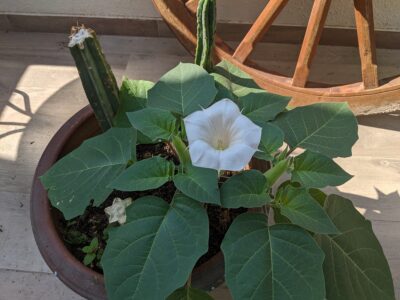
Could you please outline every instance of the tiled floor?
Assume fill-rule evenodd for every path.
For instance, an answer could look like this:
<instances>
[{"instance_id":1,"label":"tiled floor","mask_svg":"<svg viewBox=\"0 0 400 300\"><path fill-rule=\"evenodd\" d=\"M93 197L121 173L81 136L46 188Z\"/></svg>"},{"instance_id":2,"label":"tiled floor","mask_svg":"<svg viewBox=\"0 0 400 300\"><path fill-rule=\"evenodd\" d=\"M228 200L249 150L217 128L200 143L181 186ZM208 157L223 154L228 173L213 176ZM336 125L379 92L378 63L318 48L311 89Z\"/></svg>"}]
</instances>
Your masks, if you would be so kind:
<instances>
[{"instance_id":1,"label":"tiled floor","mask_svg":"<svg viewBox=\"0 0 400 300\"><path fill-rule=\"evenodd\" d=\"M87 103L73 62L66 47L66 35L54 34L0 33L0 300L66 300L81 299L61 283L49 270L43 261L37 249L31 232L29 216L29 202L30 186L35 167L44 148L55 131L73 114ZM336 189L329 191L343 194L351 199L365 216L370 219L387 256L392 270L398 298L400 298L400 120L400 111L389 114L377 116L360 117L360 139L354 148L354 154L352 158L338 160L342 167L355 176L351 181ZM175 39L120 37L103 37L102 41L107 57L120 80L123 74L131 78L154 80L180 61L192 61ZM312 75L328 81L340 78L353 79L358 77L357 51L353 48L342 48L320 47ZM254 56L277 70L290 73L298 46L288 45L262 45ZM377 57L385 65L380 71L389 74L400 73L400 50L380 50ZM228 299L223 288L214 292L215 299Z\"/></svg>"}]
</instances>

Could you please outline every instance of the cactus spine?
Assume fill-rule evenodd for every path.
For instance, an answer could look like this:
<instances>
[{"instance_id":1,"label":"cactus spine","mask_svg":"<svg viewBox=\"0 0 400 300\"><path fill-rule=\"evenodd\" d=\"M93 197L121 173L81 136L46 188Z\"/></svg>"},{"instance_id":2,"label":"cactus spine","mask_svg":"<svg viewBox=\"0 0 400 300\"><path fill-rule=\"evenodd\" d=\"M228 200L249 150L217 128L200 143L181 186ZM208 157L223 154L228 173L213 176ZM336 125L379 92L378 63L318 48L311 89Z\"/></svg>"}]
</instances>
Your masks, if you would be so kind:
<instances>
[{"instance_id":1,"label":"cactus spine","mask_svg":"<svg viewBox=\"0 0 400 300\"><path fill-rule=\"evenodd\" d=\"M69 47L70 51L74 59L87 97L102 130L105 131L113 126L113 118L119 106L118 89L117 83L114 75L110 67L105 58L98 40L94 31L83 26L73 26L71 32Z\"/></svg>"},{"instance_id":2,"label":"cactus spine","mask_svg":"<svg viewBox=\"0 0 400 300\"><path fill-rule=\"evenodd\" d=\"M207 70L209 72L211 72L213 68L212 56L212 52L214 45L214 39L216 28L216 0L200 0L198 5L197 14L197 45L195 57L195 63Z\"/></svg>"}]
</instances>

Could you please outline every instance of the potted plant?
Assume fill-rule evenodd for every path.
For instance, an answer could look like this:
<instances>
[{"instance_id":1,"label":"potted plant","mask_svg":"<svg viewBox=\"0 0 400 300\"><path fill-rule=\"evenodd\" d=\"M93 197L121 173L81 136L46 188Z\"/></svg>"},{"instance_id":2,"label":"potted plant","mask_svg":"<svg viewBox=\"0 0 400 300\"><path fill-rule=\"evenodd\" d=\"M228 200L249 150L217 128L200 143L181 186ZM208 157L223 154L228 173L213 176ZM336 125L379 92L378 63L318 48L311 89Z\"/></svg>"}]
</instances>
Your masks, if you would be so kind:
<instances>
[{"instance_id":1,"label":"potted plant","mask_svg":"<svg viewBox=\"0 0 400 300\"><path fill-rule=\"evenodd\" d=\"M38 168L32 196L32 217L35 236L47 262L65 282L86 297L96 299L107 298L103 289L103 277L108 299L213 299L193 281L199 269L208 277L216 279L206 261L218 261L220 247L223 255L226 282L234 299L394 299L393 283L387 261L369 222L355 209L351 201L337 195L326 195L320 188L341 185L352 177L333 161L333 157L350 157L352 145L358 140L356 119L345 103L320 103L292 109L288 106L290 98L265 92L246 74L236 67L224 61L214 66L211 59L215 22L215 1L203 0L199 2L198 46L194 64L180 64L165 74L157 83L125 79L119 90L93 31L79 26L72 35L70 45L87 95L101 130L96 126L90 109L86 109L70 121L52 141L45 153ZM81 263L66 250L64 243L80 259Z\"/></svg>"}]
</instances>

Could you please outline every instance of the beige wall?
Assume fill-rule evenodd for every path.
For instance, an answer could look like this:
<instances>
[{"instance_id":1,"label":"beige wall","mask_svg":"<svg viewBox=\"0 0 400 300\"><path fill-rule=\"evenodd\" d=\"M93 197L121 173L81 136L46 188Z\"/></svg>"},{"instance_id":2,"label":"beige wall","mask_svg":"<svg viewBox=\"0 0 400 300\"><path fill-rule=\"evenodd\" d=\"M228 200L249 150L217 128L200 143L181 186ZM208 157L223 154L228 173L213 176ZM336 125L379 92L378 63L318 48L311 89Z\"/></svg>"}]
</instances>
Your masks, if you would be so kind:
<instances>
[{"instance_id":1,"label":"beige wall","mask_svg":"<svg viewBox=\"0 0 400 300\"><path fill-rule=\"evenodd\" d=\"M65 15L94 16L120 18L158 19L159 15L153 7L151 0L0 0L0 13L32 14L47 15ZM218 0L219 11L219 20L226 22L231 22L248 23L253 21L267 1L265 0ZM400 0L374 0L375 18L375 23L376 29L381 30L400 31ZM275 24L284 25L306 25L313 0L290 0L288 5L278 19ZM331 27L354 27L354 18L352 4L354 0L333 0L331 9L327 21L327 25Z\"/></svg>"}]
</instances>

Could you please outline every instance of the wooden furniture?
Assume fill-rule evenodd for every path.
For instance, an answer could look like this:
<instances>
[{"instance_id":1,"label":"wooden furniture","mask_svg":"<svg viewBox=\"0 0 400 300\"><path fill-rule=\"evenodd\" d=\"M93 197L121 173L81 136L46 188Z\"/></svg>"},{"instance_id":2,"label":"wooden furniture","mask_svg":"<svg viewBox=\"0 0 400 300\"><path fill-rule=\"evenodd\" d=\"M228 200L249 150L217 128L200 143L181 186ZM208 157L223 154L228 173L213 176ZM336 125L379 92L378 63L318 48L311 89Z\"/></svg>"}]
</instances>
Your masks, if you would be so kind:
<instances>
[{"instance_id":1,"label":"wooden furniture","mask_svg":"<svg viewBox=\"0 0 400 300\"><path fill-rule=\"evenodd\" d=\"M328 102L347 101L356 114L370 114L393 111L400 109L400 77L389 78L378 80L376 50L374 38L373 6L371 0L353 0L361 65L362 82L332 86L320 83L308 82L310 67L318 45L329 9L331 0L315 0L313 5L293 77L288 77L271 72L253 62L249 57L256 45L267 31L276 18L289 1L285 0L269 0L265 7L237 48L233 49L218 36L216 38L215 57L217 61L224 59L236 65L246 72L250 74L261 87L269 91L292 97L291 106L300 106L318 102ZM179 40L190 53L194 54L196 45L196 12L198 0L152 0L155 6Z\"/></svg>"}]
</instances>

